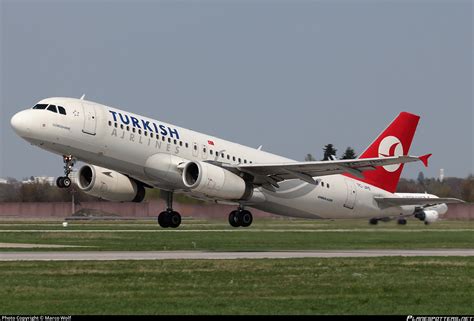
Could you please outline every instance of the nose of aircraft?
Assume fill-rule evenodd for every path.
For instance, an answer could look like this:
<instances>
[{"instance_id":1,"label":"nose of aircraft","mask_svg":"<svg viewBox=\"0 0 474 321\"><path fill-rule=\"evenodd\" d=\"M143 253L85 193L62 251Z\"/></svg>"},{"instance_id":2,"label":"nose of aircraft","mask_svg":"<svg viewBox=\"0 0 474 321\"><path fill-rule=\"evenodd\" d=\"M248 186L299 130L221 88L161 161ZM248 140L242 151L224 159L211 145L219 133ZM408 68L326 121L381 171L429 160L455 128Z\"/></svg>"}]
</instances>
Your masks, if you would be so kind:
<instances>
[{"instance_id":1,"label":"nose of aircraft","mask_svg":"<svg viewBox=\"0 0 474 321\"><path fill-rule=\"evenodd\" d=\"M25 110L17 113L11 118L11 125L12 127L18 135L23 136L27 134L31 129L32 118L29 110Z\"/></svg>"}]
</instances>

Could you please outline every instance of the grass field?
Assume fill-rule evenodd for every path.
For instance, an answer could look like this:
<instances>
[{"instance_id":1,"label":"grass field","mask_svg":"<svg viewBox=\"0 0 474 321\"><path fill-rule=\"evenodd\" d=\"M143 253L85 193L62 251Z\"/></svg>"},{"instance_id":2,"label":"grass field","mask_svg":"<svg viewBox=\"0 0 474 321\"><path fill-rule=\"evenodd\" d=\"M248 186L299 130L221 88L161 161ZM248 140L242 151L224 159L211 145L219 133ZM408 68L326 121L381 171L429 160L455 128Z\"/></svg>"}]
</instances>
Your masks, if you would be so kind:
<instances>
[{"instance_id":1,"label":"grass field","mask_svg":"<svg viewBox=\"0 0 474 321\"><path fill-rule=\"evenodd\" d=\"M78 248L48 249L52 251L105 250L182 250L241 251L296 250L343 249L416 249L439 248L474 248L474 222L450 221L440 222L427 226L418 221L411 221L404 227L392 222L371 226L366 221L354 220L329 221L297 220L259 219L249 228L232 228L224 221L211 221L187 219L179 229L162 229L153 221L120 221L116 222L78 221L70 222L68 228L63 228L61 222L0 222L0 243L5 242L72 245L83 246ZM28 251L36 249L10 249Z\"/></svg>"},{"instance_id":2,"label":"grass field","mask_svg":"<svg viewBox=\"0 0 474 321\"><path fill-rule=\"evenodd\" d=\"M473 314L474 257L385 257L381 258L282 259L204 260L128 261L0 262L0 314L405 314ZM224 221L212 221L187 219L179 229L161 229L152 221L72 221L66 229L59 221L0 221L0 243L26 243L76 245L82 248L38 249L42 251L125 250L179 250L244 251L344 249L377 249L474 248L474 224L470 222L444 221L428 226L412 221L405 227L392 222L371 226L367 222L354 220L334 221L259 219L249 229L233 229ZM7 251L35 251L35 249L0 249L0 253Z\"/></svg>"},{"instance_id":3,"label":"grass field","mask_svg":"<svg viewBox=\"0 0 474 321\"><path fill-rule=\"evenodd\" d=\"M0 267L0 314L332 314L429 314L472 314L474 258L369 258L339 259L247 260L128 261L106 262L1 262Z\"/></svg>"}]
</instances>

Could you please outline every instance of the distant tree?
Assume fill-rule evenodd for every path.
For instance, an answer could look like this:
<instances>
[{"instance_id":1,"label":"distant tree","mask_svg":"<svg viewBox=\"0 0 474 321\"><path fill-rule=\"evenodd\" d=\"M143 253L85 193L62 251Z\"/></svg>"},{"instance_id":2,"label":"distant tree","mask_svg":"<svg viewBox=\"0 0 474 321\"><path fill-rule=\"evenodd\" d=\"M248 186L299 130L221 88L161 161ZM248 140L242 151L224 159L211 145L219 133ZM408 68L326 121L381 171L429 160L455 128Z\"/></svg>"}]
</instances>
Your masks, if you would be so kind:
<instances>
[{"instance_id":1,"label":"distant tree","mask_svg":"<svg viewBox=\"0 0 474 321\"><path fill-rule=\"evenodd\" d=\"M347 147L341 159L353 159L357 158L357 154L356 156L354 149L350 147Z\"/></svg>"},{"instance_id":2,"label":"distant tree","mask_svg":"<svg viewBox=\"0 0 474 321\"><path fill-rule=\"evenodd\" d=\"M316 160L313 156L312 154L308 153L305 157L305 161L314 161Z\"/></svg>"},{"instance_id":3,"label":"distant tree","mask_svg":"<svg viewBox=\"0 0 474 321\"><path fill-rule=\"evenodd\" d=\"M323 147L324 156L323 161L331 160L330 156L336 156L337 149L334 148L333 144L328 144Z\"/></svg>"},{"instance_id":4,"label":"distant tree","mask_svg":"<svg viewBox=\"0 0 474 321\"><path fill-rule=\"evenodd\" d=\"M468 178L465 179L462 184L461 195L461 199L468 202L474 202L474 176L469 174Z\"/></svg>"}]
</instances>

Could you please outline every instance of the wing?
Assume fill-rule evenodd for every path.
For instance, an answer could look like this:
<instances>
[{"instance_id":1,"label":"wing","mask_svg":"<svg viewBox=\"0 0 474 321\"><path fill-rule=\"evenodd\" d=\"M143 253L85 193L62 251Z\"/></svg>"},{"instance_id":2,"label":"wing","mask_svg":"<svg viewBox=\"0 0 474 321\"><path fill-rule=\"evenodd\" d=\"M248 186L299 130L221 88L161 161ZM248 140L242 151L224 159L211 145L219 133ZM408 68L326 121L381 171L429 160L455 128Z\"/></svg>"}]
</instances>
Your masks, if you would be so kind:
<instances>
[{"instance_id":1,"label":"wing","mask_svg":"<svg viewBox=\"0 0 474 321\"><path fill-rule=\"evenodd\" d=\"M425 163L428 155L418 157L405 155L407 156L398 156L379 158L321 161L300 162L265 164L239 164L237 165L223 164L224 167L236 169L241 172L248 173L254 177L254 183L259 184L269 184L278 188L278 182L289 179L300 179L312 184L318 184L312 177L331 175L344 173L348 173L362 178L364 171L374 170L376 167L397 164L419 161L420 160Z\"/></svg>"},{"instance_id":2,"label":"wing","mask_svg":"<svg viewBox=\"0 0 474 321\"><path fill-rule=\"evenodd\" d=\"M385 208L398 206L409 205L414 205L427 206L439 204L460 203L465 203L462 200L454 198L423 198L419 197L415 198L409 198L397 197L393 198L379 197L373 197L378 204L381 209Z\"/></svg>"}]
</instances>

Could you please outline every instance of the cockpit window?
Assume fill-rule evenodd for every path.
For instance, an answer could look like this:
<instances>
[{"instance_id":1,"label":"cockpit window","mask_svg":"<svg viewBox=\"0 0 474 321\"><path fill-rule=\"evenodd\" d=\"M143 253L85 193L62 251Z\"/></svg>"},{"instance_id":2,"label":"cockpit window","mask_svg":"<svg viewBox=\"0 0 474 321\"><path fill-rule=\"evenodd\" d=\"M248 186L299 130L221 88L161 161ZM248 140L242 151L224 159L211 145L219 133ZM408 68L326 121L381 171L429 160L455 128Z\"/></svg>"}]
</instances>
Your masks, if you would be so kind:
<instances>
[{"instance_id":1,"label":"cockpit window","mask_svg":"<svg viewBox=\"0 0 474 321\"><path fill-rule=\"evenodd\" d=\"M56 106L54 105L49 105L47 109L47 110L52 112L57 113Z\"/></svg>"},{"instance_id":2,"label":"cockpit window","mask_svg":"<svg viewBox=\"0 0 474 321\"><path fill-rule=\"evenodd\" d=\"M60 114L66 115L66 111L65 111L64 107L60 106L57 106L58 110Z\"/></svg>"},{"instance_id":3,"label":"cockpit window","mask_svg":"<svg viewBox=\"0 0 474 321\"><path fill-rule=\"evenodd\" d=\"M35 109L47 109L45 108L49 105L45 104L37 104L32 108Z\"/></svg>"}]
</instances>

